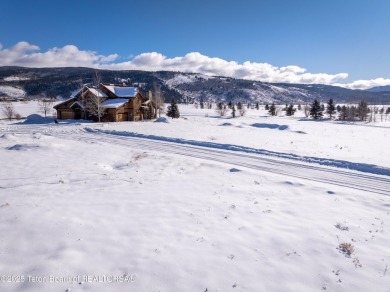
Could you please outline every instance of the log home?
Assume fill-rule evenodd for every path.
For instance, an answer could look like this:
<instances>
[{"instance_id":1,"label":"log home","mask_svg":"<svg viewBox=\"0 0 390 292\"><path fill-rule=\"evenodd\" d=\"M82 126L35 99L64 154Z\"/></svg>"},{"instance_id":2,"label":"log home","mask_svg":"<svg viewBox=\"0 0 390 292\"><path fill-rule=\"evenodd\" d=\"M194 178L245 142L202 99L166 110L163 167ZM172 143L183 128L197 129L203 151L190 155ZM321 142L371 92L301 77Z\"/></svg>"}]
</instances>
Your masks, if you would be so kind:
<instances>
[{"instance_id":1,"label":"log home","mask_svg":"<svg viewBox=\"0 0 390 292\"><path fill-rule=\"evenodd\" d=\"M129 87L124 84L121 85L102 83L96 88L87 85L75 93L68 99L54 106L57 111L57 119L79 119L98 120L97 114L90 105L93 103L101 109L102 113L101 120L106 122L110 121L114 122L121 121L136 121L155 118L156 114L156 110L155 103L148 98L145 98L137 88Z\"/></svg>"}]
</instances>

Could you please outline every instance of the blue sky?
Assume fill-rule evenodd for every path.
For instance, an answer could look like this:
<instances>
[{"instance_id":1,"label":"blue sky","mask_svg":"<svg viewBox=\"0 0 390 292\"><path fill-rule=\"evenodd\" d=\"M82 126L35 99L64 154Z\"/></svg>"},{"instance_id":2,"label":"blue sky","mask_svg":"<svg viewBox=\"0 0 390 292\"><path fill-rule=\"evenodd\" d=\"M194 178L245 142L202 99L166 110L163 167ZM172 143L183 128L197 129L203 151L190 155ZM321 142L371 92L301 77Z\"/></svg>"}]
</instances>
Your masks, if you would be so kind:
<instances>
[{"instance_id":1,"label":"blue sky","mask_svg":"<svg viewBox=\"0 0 390 292\"><path fill-rule=\"evenodd\" d=\"M0 42L2 46L0 53L0 65L20 65L41 67L75 65L117 69L173 70L189 71L193 68L201 73L218 74L250 79L260 79L264 81L337 84L344 83L353 87L390 84L390 0L323 0L273 0L261 1L249 0L235 1L229 0L167 1L135 1L113 0L109 1L67 0L1 0L0 5Z\"/></svg>"}]
</instances>

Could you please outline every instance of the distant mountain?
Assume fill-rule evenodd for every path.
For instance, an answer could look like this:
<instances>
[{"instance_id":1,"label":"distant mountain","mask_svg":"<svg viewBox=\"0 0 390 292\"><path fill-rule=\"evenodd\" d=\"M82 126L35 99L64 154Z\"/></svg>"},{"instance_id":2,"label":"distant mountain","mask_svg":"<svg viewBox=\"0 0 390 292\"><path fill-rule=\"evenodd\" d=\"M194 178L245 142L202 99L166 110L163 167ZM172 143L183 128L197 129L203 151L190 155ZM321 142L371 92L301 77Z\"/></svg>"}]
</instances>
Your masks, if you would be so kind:
<instances>
[{"instance_id":1,"label":"distant mountain","mask_svg":"<svg viewBox=\"0 0 390 292\"><path fill-rule=\"evenodd\" d=\"M381 86L375 87L368 89L367 90L367 91L372 92L390 92L390 85L386 86Z\"/></svg>"},{"instance_id":2,"label":"distant mountain","mask_svg":"<svg viewBox=\"0 0 390 292\"><path fill-rule=\"evenodd\" d=\"M338 103L354 102L365 100L371 103L390 103L390 92L378 92L355 90L326 85L305 84L269 83L257 81L252 81L219 76L208 76L200 74L165 71L154 72L129 70L125 71L99 70L103 82L114 83L125 83L131 86L139 86L144 93L156 86L160 87L167 103L173 98L182 103L188 103L212 101L255 103L269 103L273 102L281 104L290 103L305 103L318 99L324 102L332 98ZM83 84L92 82L95 69L70 67L66 68L34 68L12 67L0 67L0 97L23 92L27 97L36 98L42 97L43 92L46 96L66 98Z\"/></svg>"}]
</instances>

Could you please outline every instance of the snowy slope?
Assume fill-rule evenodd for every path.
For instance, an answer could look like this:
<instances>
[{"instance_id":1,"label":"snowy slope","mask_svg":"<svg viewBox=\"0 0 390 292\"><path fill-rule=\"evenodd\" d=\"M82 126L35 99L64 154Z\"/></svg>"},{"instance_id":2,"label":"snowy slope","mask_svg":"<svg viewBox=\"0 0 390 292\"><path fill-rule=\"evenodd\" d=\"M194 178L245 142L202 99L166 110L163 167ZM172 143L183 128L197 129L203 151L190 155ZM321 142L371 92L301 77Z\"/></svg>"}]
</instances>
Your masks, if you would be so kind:
<instances>
[{"instance_id":1,"label":"snowy slope","mask_svg":"<svg viewBox=\"0 0 390 292\"><path fill-rule=\"evenodd\" d=\"M267 117L265 111L249 110L247 116L234 119L216 117L214 112L181 105L182 118L164 123L145 122L133 123L88 124L63 122L56 126L50 119L46 125L0 123L0 154L3 166L0 171L0 231L3 236L0 241L0 275L15 275L14 283L0 282L0 291L176 291L388 291L390 280L387 269L390 262L389 234L390 175L377 169L388 170L390 165L385 146L390 129L390 121L374 124L344 124L328 121L314 122L298 117ZM355 250L349 256L339 248L342 243L351 243ZM320 161L341 162L345 165L319 165ZM364 164L364 169L353 168Z\"/></svg>"},{"instance_id":2,"label":"snowy slope","mask_svg":"<svg viewBox=\"0 0 390 292\"><path fill-rule=\"evenodd\" d=\"M0 96L3 95L10 97L22 97L26 95L25 91L22 89L17 87L9 86L0 86Z\"/></svg>"},{"instance_id":3,"label":"snowy slope","mask_svg":"<svg viewBox=\"0 0 390 292\"><path fill-rule=\"evenodd\" d=\"M273 102L280 103L291 102L300 103L312 99L312 95L303 89L294 89L260 82L246 81L241 80L237 82L233 78L219 77L212 77L199 74L193 75L177 73L174 77L165 81L165 85L169 88L175 90L180 93L187 102L198 102L202 99L205 101L228 101L232 100L236 102L240 101L249 102L271 103Z\"/></svg>"},{"instance_id":4,"label":"snowy slope","mask_svg":"<svg viewBox=\"0 0 390 292\"><path fill-rule=\"evenodd\" d=\"M13 76L9 76L7 77L6 77L2 80L7 81L22 81L31 79L29 77Z\"/></svg>"},{"instance_id":5,"label":"snowy slope","mask_svg":"<svg viewBox=\"0 0 390 292\"><path fill-rule=\"evenodd\" d=\"M331 98L340 103L353 102L364 100L374 103L380 104L389 102L389 92L372 92L361 90L352 90L340 87L317 84L295 84L265 83L257 81L244 80L220 76L211 76L195 73L187 73L168 71L151 72L145 71L122 70L116 71L99 69L103 82L114 83L126 83L130 86L141 87L143 93L153 89L154 85L159 85L163 94L168 102L174 97L180 102L199 102L201 98L210 101L237 101L268 103L273 101L280 104L310 102L316 98L326 102ZM31 96L43 96L43 92L46 96L55 97L60 96L67 99L80 85L80 81L84 84L90 83L96 69L89 68L36 68L0 67L0 86L11 86L22 88Z\"/></svg>"}]
</instances>

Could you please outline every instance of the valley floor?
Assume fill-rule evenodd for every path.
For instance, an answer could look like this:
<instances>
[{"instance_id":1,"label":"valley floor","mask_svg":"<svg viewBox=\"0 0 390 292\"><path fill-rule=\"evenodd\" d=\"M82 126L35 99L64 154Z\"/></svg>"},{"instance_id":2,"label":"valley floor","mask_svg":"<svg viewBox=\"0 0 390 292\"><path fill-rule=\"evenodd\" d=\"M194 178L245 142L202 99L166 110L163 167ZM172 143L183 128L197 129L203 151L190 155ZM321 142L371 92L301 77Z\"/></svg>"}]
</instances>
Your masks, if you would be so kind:
<instances>
[{"instance_id":1,"label":"valley floor","mask_svg":"<svg viewBox=\"0 0 390 292\"><path fill-rule=\"evenodd\" d=\"M0 291L7 291L307 291L388 291L390 280L388 269L390 261L390 156L387 151L390 132L390 122L371 124L345 124L329 121L314 122L301 117L268 117L265 111L250 110L247 116L234 119L216 117L214 112L181 106L182 118L158 123L154 122L97 124L87 123L34 124L31 119L19 124L4 122L0 125L0 234ZM342 244L352 244L351 254L344 249Z\"/></svg>"}]
</instances>

